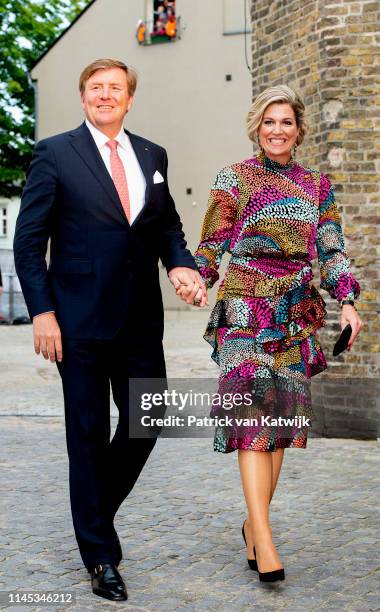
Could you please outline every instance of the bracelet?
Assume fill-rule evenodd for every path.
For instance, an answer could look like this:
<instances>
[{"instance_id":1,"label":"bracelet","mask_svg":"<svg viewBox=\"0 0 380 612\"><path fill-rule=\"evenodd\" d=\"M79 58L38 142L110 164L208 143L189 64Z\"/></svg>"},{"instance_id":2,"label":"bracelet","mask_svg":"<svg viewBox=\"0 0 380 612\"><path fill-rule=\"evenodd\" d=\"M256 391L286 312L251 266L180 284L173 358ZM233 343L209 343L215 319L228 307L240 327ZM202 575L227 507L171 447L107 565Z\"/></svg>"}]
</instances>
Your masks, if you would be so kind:
<instances>
[{"instance_id":1,"label":"bracelet","mask_svg":"<svg viewBox=\"0 0 380 612\"><path fill-rule=\"evenodd\" d=\"M343 305L348 304L349 304L355 307L355 302L352 300L348 299L344 299L340 301L340 307L342 308Z\"/></svg>"}]
</instances>

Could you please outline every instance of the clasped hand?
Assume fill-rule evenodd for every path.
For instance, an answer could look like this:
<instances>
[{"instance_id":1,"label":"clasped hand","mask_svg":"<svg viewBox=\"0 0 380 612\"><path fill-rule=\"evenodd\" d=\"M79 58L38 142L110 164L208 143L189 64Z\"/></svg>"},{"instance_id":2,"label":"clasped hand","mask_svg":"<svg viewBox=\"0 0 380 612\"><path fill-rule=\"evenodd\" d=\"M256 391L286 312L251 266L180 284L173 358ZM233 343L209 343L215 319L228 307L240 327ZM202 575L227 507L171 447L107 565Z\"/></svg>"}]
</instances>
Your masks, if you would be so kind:
<instances>
[{"instance_id":1,"label":"clasped hand","mask_svg":"<svg viewBox=\"0 0 380 612\"><path fill-rule=\"evenodd\" d=\"M176 267L170 271L168 275L170 281L174 287L178 296L188 304L194 305L199 307L203 307L209 303L208 300L206 288L202 278L198 272L190 268L182 267Z\"/></svg>"}]
</instances>

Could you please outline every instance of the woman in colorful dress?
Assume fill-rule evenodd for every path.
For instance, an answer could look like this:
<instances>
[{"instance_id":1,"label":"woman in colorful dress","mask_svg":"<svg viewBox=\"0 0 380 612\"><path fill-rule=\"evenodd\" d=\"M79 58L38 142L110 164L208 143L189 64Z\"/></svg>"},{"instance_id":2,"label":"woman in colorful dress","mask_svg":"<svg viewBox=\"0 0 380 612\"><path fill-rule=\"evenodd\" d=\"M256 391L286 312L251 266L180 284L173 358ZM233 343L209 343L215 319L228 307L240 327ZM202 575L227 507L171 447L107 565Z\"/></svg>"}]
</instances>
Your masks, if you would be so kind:
<instances>
[{"instance_id":1,"label":"woman in colorful dress","mask_svg":"<svg viewBox=\"0 0 380 612\"><path fill-rule=\"evenodd\" d=\"M322 287L341 304L341 329L350 323L352 328L348 351L352 346L363 325L353 302L359 296L360 286L351 271L332 185L326 175L303 166L294 159L294 151L302 142L306 133L305 107L298 94L287 86L279 85L264 90L253 103L247 118L249 138L260 145L260 153L251 158L224 168L217 174L211 191L200 243L195 256L198 267L207 287L212 287L219 277L218 269L223 253L231 253L230 261L205 333L205 338L213 347L212 357L220 367L219 389L222 399L228 391L234 393L234 407L228 411L221 406L212 409L211 415L220 419L215 431L214 450L225 453L238 450L238 460L248 513L242 528L249 566L258 572L261 581L284 580L285 572L273 541L269 518L269 506L279 477L285 447L306 448L308 432L313 415L310 394L310 378L326 369L326 359L318 340L317 330L325 324L326 304L313 283L312 260L318 258ZM199 303L200 296L191 294L195 304ZM230 416L230 421L223 420L222 416Z\"/></svg>"}]
</instances>

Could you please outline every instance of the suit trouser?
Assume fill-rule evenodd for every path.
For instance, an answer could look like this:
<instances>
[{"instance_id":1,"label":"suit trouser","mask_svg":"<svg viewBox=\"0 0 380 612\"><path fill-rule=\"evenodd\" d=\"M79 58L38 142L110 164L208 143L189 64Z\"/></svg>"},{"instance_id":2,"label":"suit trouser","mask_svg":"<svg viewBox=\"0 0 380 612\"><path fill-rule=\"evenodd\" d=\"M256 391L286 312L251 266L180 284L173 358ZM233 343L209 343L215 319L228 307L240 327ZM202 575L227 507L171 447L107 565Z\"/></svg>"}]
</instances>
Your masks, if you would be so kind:
<instances>
[{"instance_id":1,"label":"suit trouser","mask_svg":"<svg viewBox=\"0 0 380 612\"><path fill-rule=\"evenodd\" d=\"M166 378L161 333L156 329L144 331L145 339L141 332L142 327L133 320L134 328L126 323L112 340L63 339L63 361L57 365L62 379L65 404L66 437L69 460L70 500L75 533L83 562L89 571L96 564L108 562L118 564L122 557L121 546L113 524L114 517L120 505L132 489L156 442L156 438L129 438L129 387L128 378ZM114 437L110 441L110 384L115 403L120 413Z\"/></svg>"}]
</instances>

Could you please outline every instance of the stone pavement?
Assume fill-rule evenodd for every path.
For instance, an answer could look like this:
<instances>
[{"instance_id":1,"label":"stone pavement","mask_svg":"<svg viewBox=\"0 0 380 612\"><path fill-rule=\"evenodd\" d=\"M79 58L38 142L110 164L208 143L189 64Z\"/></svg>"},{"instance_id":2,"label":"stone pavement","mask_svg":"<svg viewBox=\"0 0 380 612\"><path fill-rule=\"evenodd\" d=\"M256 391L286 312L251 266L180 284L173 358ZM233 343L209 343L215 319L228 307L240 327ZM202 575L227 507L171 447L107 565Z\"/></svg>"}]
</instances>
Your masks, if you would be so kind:
<instances>
[{"instance_id":1,"label":"stone pavement","mask_svg":"<svg viewBox=\"0 0 380 612\"><path fill-rule=\"evenodd\" d=\"M128 603L112 603L92 595L87 572L83 569L73 534L69 506L62 398L56 368L33 354L30 326L2 327L0 331L0 487L1 493L0 590L25 590L73 591L77 601L72 610L121 609L152 612L158 610L241 612L256 609L263 612L282 610L346 610L358 612L380 609L380 598L376 588L379 578L379 526L376 522L376 503L378 499L379 447L376 441L309 438L307 450L291 449L286 451L282 474L272 505L271 519L275 539L286 570L286 581L276 586L260 584L256 573L250 571L246 563L241 528L245 512L240 486L236 453L227 456L212 452L212 439L160 439L157 444L135 488L117 515L117 528L123 545L124 557L120 569L126 580L129 593ZM168 314L165 339L168 373L172 377L216 375L216 367L210 362L208 345L199 339L208 313ZM31 606L29 610L51 610L52 606ZM24 610L28 608L15 606L6 609Z\"/></svg>"}]
</instances>

